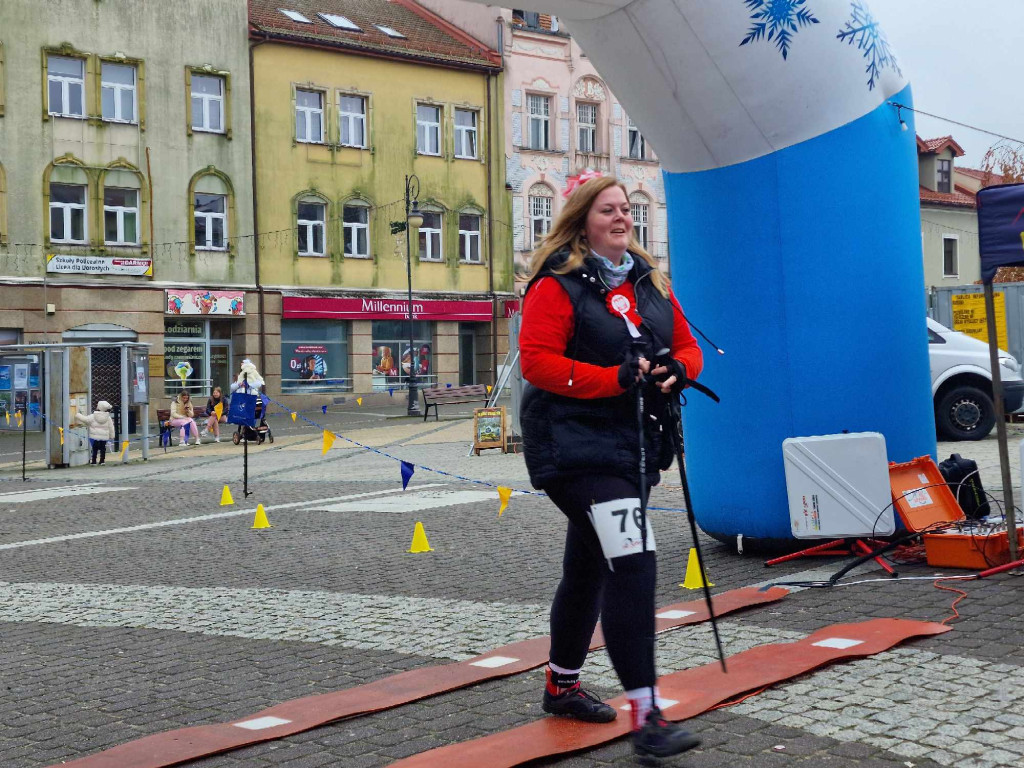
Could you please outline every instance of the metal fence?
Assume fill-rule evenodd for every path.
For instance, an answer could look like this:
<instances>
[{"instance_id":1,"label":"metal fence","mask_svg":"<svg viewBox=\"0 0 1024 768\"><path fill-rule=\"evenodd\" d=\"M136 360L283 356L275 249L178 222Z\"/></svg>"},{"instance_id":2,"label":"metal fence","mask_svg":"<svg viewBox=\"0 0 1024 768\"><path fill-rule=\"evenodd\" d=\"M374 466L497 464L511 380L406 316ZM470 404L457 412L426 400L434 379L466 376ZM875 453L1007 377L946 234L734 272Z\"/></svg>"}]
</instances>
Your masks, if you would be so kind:
<instances>
[{"instance_id":1,"label":"metal fence","mask_svg":"<svg viewBox=\"0 0 1024 768\"><path fill-rule=\"evenodd\" d=\"M929 296L929 316L950 329L963 331L973 336L979 336L978 330L984 329L985 319L983 296L983 285L969 285L933 288ZM999 283L994 285L997 303L997 327L1005 324L1006 342L999 345L1011 354L1020 362L1024 363L1024 283ZM957 299L958 308L954 312L954 297L970 295L971 299ZM1003 311L1000 312L999 294L1002 294ZM986 333L980 335L987 337Z\"/></svg>"}]
</instances>

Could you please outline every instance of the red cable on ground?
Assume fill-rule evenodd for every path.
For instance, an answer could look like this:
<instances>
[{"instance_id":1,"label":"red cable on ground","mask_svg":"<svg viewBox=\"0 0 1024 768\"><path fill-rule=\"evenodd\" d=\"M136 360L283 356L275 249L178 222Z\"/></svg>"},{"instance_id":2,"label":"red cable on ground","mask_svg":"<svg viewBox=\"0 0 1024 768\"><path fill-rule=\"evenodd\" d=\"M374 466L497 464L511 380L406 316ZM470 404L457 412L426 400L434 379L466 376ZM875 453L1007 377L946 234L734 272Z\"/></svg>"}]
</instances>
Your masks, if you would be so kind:
<instances>
[{"instance_id":1,"label":"red cable on ground","mask_svg":"<svg viewBox=\"0 0 1024 768\"><path fill-rule=\"evenodd\" d=\"M960 615L956 608L958 603L967 597L968 593L962 590L947 586L940 585L939 582L947 580L951 577L947 577L934 580L933 585L938 589L958 593L960 596L955 599L950 606L953 613L940 623L945 625L954 620L960 618Z\"/></svg>"}]
</instances>

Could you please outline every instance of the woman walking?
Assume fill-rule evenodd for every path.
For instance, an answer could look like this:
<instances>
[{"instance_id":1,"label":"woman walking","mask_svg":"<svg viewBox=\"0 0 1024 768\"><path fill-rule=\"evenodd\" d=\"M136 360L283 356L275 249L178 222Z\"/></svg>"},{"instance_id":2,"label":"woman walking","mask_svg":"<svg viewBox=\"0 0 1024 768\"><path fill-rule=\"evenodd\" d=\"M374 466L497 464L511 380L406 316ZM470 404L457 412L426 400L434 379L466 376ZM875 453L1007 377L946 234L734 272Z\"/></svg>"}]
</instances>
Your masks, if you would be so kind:
<instances>
[{"instance_id":1,"label":"woman walking","mask_svg":"<svg viewBox=\"0 0 1024 768\"><path fill-rule=\"evenodd\" d=\"M522 372L528 383L521 414L526 462L533 485L547 494L568 519L562 575L551 609L551 646L543 704L544 711L590 722L607 722L617 717L614 710L580 688L579 677L599 615L608 653L631 706L634 752L641 758L667 757L697 746L699 739L663 717L658 707L654 656L656 564L654 535L640 502L672 461L666 398L677 397L687 377L696 378L702 367L702 356L663 274L635 238L627 189L614 178L588 173L574 178L563 213L531 258L531 281L525 294L520 345ZM637 417L637 396L643 396L644 427L642 440Z\"/></svg>"}]
</instances>

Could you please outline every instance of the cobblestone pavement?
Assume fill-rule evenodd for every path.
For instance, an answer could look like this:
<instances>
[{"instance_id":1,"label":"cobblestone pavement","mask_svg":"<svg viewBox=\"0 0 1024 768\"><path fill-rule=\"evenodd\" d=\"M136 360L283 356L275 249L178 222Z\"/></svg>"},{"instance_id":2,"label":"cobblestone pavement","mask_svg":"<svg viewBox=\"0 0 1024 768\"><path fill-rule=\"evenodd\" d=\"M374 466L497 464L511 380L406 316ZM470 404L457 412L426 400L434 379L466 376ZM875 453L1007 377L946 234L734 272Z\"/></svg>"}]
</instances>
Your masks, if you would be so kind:
<instances>
[{"instance_id":1,"label":"cobblestone pavement","mask_svg":"<svg viewBox=\"0 0 1024 768\"><path fill-rule=\"evenodd\" d=\"M492 452L469 457L470 421L397 419L399 408L317 414L315 420L351 439L418 465L407 492L401 493L398 461L339 440L324 457L317 429L278 417L274 445L254 446L249 455L249 498L243 498L242 449L226 443L154 451L151 461L51 471L31 467L29 482L20 482L20 464L0 466L0 764L7 768L42 768L158 731L237 719L287 699L359 685L409 668L467 658L494 647L547 633L547 606L557 580L564 523L545 497L515 494L501 519L493 487L457 480L452 474L529 491L522 457ZM1024 765L1024 622L1019 577L1006 575L980 582L946 582L966 591L953 632L909 643L877 656L820 670L690 721L705 743L673 764L695 768L721 766L987 767ZM197 768L381 767L409 754L536 720L543 674L533 671L195 762ZM781 602L727 617L720 626L727 654L765 643L785 643L829 624L889 616L942 621L956 595L934 588L935 568L901 563L900 575L921 580L888 581L876 567L855 570L848 587L798 590ZM772 581L819 580L838 570L838 561L800 560L765 570L760 559L702 539L716 591ZM700 596L679 587L692 543L682 513L653 511L659 550L659 605ZM658 667L668 672L714 661L710 627L700 624L658 636ZM999 478L995 439L939 445L940 459L955 451L978 460L987 489L997 493ZM634 765L627 742L541 763L576 768ZM616 695L618 684L602 650L589 658L584 678L600 695ZM655 507L678 508L682 496L669 477L651 496ZM407 555L414 522L422 520L434 552ZM273 528L251 530L256 503L263 503ZM1019 485L1017 448L1023 429L1011 426L1011 465ZM226 508L217 504L226 483L238 503ZM0 461L11 461L10 435L0 440Z\"/></svg>"}]
</instances>

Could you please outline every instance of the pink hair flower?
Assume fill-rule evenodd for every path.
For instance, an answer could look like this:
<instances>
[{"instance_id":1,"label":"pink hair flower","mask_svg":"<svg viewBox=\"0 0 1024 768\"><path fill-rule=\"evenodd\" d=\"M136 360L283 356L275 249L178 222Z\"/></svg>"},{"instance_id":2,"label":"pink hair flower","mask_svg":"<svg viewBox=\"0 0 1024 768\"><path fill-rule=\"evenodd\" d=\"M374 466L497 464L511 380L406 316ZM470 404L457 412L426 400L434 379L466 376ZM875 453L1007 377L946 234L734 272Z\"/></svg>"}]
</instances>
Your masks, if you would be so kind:
<instances>
[{"instance_id":1,"label":"pink hair flower","mask_svg":"<svg viewBox=\"0 0 1024 768\"><path fill-rule=\"evenodd\" d=\"M603 176L601 172L588 169L575 176L568 177L566 189L563 193L563 197L568 198L575 189L592 179L599 178Z\"/></svg>"}]
</instances>

